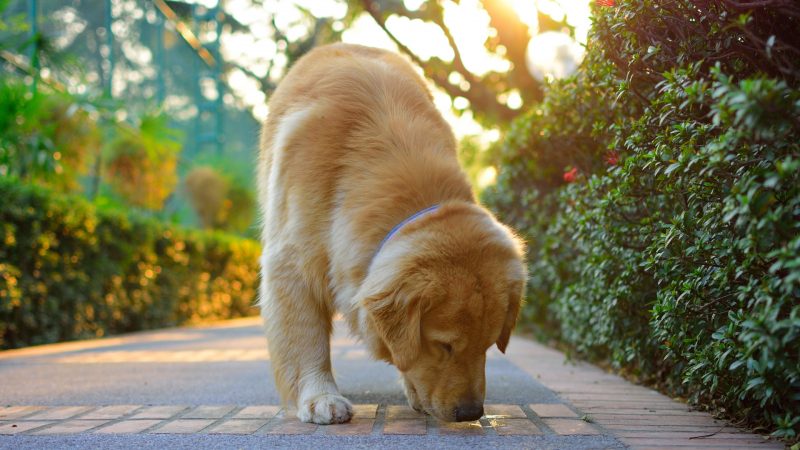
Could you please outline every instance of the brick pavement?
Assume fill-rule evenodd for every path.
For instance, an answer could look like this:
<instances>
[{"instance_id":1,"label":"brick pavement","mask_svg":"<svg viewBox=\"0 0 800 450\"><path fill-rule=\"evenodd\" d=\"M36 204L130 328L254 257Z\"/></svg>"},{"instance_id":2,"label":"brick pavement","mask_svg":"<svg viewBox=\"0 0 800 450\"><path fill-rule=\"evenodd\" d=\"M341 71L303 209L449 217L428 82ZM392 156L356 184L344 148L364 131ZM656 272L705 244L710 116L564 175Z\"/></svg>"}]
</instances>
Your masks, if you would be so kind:
<instances>
[{"instance_id":1,"label":"brick pavement","mask_svg":"<svg viewBox=\"0 0 800 450\"><path fill-rule=\"evenodd\" d=\"M353 420L347 424L320 426L297 421L293 411L272 405L226 406L213 405L185 406L114 405L104 406L38 406L26 405L0 406L0 435L149 434L307 435L324 436L370 436L393 435L439 436L568 436L613 434L632 448L774 449L784 448L780 443L765 440L759 436L742 432L702 413L684 411L680 408L658 410L651 407L652 399L647 396L640 398L640 409L625 398L625 409L614 409L615 413L604 413L595 407L604 401L615 402L622 398L603 400L601 395L586 400L592 413L582 411L569 404L485 405L486 415L477 421L462 423L444 423L416 412L404 405L354 405L355 413Z\"/></svg>"},{"instance_id":2,"label":"brick pavement","mask_svg":"<svg viewBox=\"0 0 800 450\"><path fill-rule=\"evenodd\" d=\"M488 354L487 370L493 366L494 398L505 397L485 405L486 415L475 423L446 424L397 404L369 404L380 401L394 403L402 401L399 384L384 388L396 374L380 372L381 366L370 362L362 347L338 331L332 342L334 355L350 373L341 380L359 380L349 393L368 392L372 378L382 380L370 389L382 389L355 407L356 416L350 424L323 426L298 422L292 411L268 404L277 400L262 400L263 405L248 404L265 387L268 357L257 321L246 319L208 327L163 330L101 340L60 344L0 352L0 369L7 384L0 383L0 403L0 417L0 447L19 448L20 443L43 443L61 436L89 444L103 437L120 444L140 437L148 442L183 437L190 439L242 439L273 436L272 443L294 438L330 442L333 448L352 446L353 442L415 442L457 447L459 442L496 447L506 441L508 447L553 444L553 448L601 448L623 444L636 449L782 449L784 445L744 431L647 388L636 385L589 364L569 362L562 353L526 339L514 337L506 356L493 349ZM94 394L100 385L104 388L102 397ZM52 382L51 377L73 381ZM116 400L119 404L98 406Z\"/></svg>"},{"instance_id":3,"label":"brick pavement","mask_svg":"<svg viewBox=\"0 0 800 450\"><path fill-rule=\"evenodd\" d=\"M0 435L52 435L85 433L108 434L186 434L193 433L238 434L357 436L370 435L483 435L516 436L543 435L595 435L603 433L596 426L581 419L580 414L565 405L540 404L518 405L486 405L486 416L474 422L458 423L442 423L431 417L416 412L404 405L354 405L354 418L347 424L320 426L297 421L293 410L271 405L231 406L204 405L196 406L153 406L143 405L79 406L0 406Z\"/></svg>"}]
</instances>

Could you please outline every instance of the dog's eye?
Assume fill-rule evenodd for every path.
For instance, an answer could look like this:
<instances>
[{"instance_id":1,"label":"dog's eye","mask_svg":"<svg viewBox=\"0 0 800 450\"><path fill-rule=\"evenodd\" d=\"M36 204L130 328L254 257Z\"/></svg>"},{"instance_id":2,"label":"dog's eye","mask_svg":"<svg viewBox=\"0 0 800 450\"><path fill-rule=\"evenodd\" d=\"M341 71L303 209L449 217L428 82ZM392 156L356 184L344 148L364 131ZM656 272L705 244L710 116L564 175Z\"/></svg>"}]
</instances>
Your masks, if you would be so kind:
<instances>
[{"instance_id":1,"label":"dog's eye","mask_svg":"<svg viewBox=\"0 0 800 450\"><path fill-rule=\"evenodd\" d=\"M449 355L452 355L453 351L453 346L447 343L440 343L440 347Z\"/></svg>"}]
</instances>

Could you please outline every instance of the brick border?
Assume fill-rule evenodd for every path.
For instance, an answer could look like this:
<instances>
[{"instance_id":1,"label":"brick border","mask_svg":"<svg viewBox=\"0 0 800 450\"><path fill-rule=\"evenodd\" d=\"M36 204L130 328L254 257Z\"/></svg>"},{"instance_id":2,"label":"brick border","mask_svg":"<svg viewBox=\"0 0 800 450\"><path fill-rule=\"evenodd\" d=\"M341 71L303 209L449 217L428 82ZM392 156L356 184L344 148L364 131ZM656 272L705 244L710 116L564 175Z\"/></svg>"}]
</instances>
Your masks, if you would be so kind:
<instances>
[{"instance_id":1,"label":"brick border","mask_svg":"<svg viewBox=\"0 0 800 450\"><path fill-rule=\"evenodd\" d=\"M596 425L608 435L614 436L633 449L686 449L690 448L749 449L784 449L784 444L759 435L746 432L705 412L693 410L688 406L648 388L636 385L616 375L607 373L595 366L582 362L570 362L563 353L524 338L512 337L507 354L512 363L561 397L569 408L587 422ZM569 432L579 430L572 424L563 422L557 418L545 419L545 423L555 431L559 430ZM564 406L541 405L535 412L565 414Z\"/></svg>"}]
</instances>

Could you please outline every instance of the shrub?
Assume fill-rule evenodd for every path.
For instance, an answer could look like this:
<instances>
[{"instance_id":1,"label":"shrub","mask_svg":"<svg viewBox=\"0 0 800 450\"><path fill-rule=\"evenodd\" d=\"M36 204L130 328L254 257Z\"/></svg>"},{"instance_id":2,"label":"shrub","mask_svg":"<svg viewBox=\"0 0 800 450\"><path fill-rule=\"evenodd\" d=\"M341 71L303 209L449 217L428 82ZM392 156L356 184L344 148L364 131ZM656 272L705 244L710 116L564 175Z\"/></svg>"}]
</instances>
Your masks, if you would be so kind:
<instances>
[{"instance_id":1,"label":"shrub","mask_svg":"<svg viewBox=\"0 0 800 450\"><path fill-rule=\"evenodd\" d=\"M88 163L100 148L99 136L100 131L88 112L67 94L40 89L34 95L20 79L8 76L0 76L0 176L12 176L46 185L61 191L77 190L80 176L86 174Z\"/></svg>"},{"instance_id":2,"label":"shrub","mask_svg":"<svg viewBox=\"0 0 800 450\"><path fill-rule=\"evenodd\" d=\"M179 139L181 135L179 131L169 126L169 117L165 114L145 114L140 119L138 127L119 126L117 135L111 144L109 150L110 155L106 163L112 187L130 204L154 210L160 209L177 184L178 180L176 169L181 146Z\"/></svg>"},{"instance_id":3,"label":"shrub","mask_svg":"<svg viewBox=\"0 0 800 450\"><path fill-rule=\"evenodd\" d=\"M749 6L731 2L646 1L621 3L598 13L585 64L574 78L551 85L545 100L512 126L500 151L499 183L484 196L485 201L526 235L530 249L529 303L522 315L544 334L557 337L588 358L605 359L630 374L756 426L763 426L789 439L800 432L800 192L800 72L799 5L789 2L763 2Z\"/></svg>"},{"instance_id":4,"label":"shrub","mask_svg":"<svg viewBox=\"0 0 800 450\"><path fill-rule=\"evenodd\" d=\"M56 195L44 188L20 184L7 178L0 178L0 295L0 348L9 348L197 322L205 320L233 318L254 313L253 305L258 275L257 260L260 250L256 243L220 233L192 231L168 226L146 217L110 210L98 210L82 198Z\"/></svg>"},{"instance_id":5,"label":"shrub","mask_svg":"<svg viewBox=\"0 0 800 450\"><path fill-rule=\"evenodd\" d=\"M204 228L244 232L252 225L255 208L255 200L251 189L235 176L225 175L219 170L208 166L197 166L188 173L184 181L184 189L196 214Z\"/></svg>"}]
</instances>

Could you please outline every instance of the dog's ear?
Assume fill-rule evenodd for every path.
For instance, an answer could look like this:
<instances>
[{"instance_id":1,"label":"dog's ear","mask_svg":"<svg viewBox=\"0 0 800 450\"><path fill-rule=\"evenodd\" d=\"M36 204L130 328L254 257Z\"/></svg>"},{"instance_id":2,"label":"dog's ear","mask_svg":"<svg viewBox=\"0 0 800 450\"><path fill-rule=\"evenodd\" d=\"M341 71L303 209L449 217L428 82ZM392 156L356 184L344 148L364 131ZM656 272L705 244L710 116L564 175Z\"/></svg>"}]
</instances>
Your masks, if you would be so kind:
<instances>
[{"instance_id":1,"label":"dog's ear","mask_svg":"<svg viewBox=\"0 0 800 450\"><path fill-rule=\"evenodd\" d=\"M418 275L411 273L398 273L382 280L369 277L362 289L361 305L367 311L367 320L389 350L392 362L400 371L408 370L413 362L417 359L421 350L421 317L426 300L424 294L425 281Z\"/></svg>"},{"instance_id":2,"label":"dog's ear","mask_svg":"<svg viewBox=\"0 0 800 450\"><path fill-rule=\"evenodd\" d=\"M419 297L409 295L403 287L387 294L380 294L364 298L363 305L367 311L369 320L377 333L389 350L393 364L402 372L409 369L412 364L417 358L421 350L421 304L423 300Z\"/></svg>"},{"instance_id":3,"label":"dog's ear","mask_svg":"<svg viewBox=\"0 0 800 450\"><path fill-rule=\"evenodd\" d=\"M507 300L506 313L503 326L496 342L498 349L503 353L505 353L511 334L515 326L517 318L525 291L525 287L527 279L527 268L524 262L525 245L523 240L514 235L513 231L503 225L498 223L503 230L510 241L513 249L514 258L510 265L506 267L508 277L506 295Z\"/></svg>"},{"instance_id":4,"label":"dog's ear","mask_svg":"<svg viewBox=\"0 0 800 450\"><path fill-rule=\"evenodd\" d=\"M505 320L500 334L496 342L498 349L503 353L505 353L510 337L515 325L520 307L524 289L524 283L521 281L516 281L511 284L509 291L507 307Z\"/></svg>"}]
</instances>

